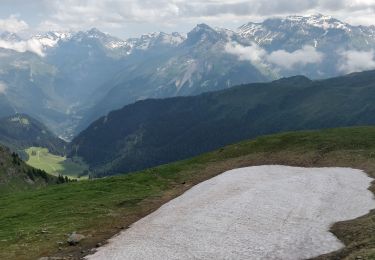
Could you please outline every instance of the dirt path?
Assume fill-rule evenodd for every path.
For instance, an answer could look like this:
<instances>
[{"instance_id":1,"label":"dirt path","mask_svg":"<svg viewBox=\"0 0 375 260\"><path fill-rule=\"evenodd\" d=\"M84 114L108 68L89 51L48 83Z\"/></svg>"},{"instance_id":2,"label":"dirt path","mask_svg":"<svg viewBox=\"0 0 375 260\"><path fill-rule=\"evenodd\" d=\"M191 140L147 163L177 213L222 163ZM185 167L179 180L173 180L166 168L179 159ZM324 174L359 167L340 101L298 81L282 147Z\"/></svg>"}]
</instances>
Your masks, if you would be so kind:
<instances>
[{"instance_id":1,"label":"dirt path","mask_svg":"<svg viewBox=\"0 0 375 260\"><path fill-rule=\"evenodd\" d=\"M367 190L372 179L358 170L347 168L299 168L283 166L259 166L232 170L199 184L181 196L169 202L153 213L135 223L129 228L110 240L109 244L99 249L97 253L86 258L92 260L113 259L300 259L312 257L336 250L343 246L339 240L328 231L331 224L336 222L355 218L365 214L375 206L372 193Z\"/></svg>"}]
</instances>

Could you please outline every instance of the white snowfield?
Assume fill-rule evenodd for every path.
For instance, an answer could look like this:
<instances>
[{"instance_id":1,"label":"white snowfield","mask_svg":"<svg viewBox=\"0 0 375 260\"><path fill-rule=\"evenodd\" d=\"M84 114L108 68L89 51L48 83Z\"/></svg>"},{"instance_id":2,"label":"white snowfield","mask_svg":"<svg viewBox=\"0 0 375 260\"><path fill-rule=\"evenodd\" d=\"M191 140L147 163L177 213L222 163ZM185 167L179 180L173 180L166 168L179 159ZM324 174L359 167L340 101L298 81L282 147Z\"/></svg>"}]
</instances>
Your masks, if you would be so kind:
<instances>
[{"instance_id":1,"label":"white snowfield","mask_svg":"<svg viewBox=\"0 0 375 260\"><path fill-rule=\"evenodd\" d=\"M129 259L133 260L140 259L164 260L177 259L304 259L340 249L343 245L333 234L328 231L331 225L336 222L355 218L365 214L375 207L375 203L372 193L367 189L373 179L369 177L362 171L348 168L298 168L283 166L258 166L231 170L194 187L181 196L164 205L158 210L135 223L128 229L109 240L108 244L98 249L96 253L86 258L92 260Z\"/></svg>"}]
</instances>

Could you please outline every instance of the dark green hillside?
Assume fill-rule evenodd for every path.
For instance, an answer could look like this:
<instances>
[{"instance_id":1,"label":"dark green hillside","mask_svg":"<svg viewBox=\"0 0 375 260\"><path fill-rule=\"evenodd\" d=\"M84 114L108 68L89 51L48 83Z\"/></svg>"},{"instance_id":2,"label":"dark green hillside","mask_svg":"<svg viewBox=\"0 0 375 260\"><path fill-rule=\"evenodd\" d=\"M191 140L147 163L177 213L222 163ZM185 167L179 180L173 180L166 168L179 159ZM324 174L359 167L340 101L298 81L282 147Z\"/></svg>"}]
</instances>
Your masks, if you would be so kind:
<instances>
[{"instance_id":1,"label":"dark green hillside","mask_svg":"<svg viewBox=\"0 0 375 260\"><path fill-rule=\"evenodd\" d=\"M72 255L74 259L79 259L98 243L105 240L142 217L159 208L162 204L179 195L194 185L223 172L234 168L257 165L274 164L309 167L350 167L365 170L370 176L375 177L375 127L359 127L306 132L288 133L264 137L231 145L197 157L132 174L88 181L51 186L41 190L10 194L0 197L0 259L27 260L53 255L65 257ZM375 237L375 210L367 215L358 219L335 224L332 228L333 233L345 243L344 249L318 259L374 259ZM68 234L74 231L83 234L87 237L79 246L71 247L65 243ZM375 193L375 183L371 188Z\"/></svg>"},{"instance_id":2,"label":"dark green hillside","mask_svg":"<svg viewBox=\"0 0 375 260\"><path fill-rule=\"evenodd\" d=\"M100 118L73 140L71 155L81 156L96 172L96 177L138 170L186 158L215 149L224 145L261 135L287 131L375 124L375 70L326 80L313 81L301 76L283 79L274 82L244 85L225 90L192 97L184 97L141 101L110 113L108 116Z\"/></svg>"},{"instance_id":3,"label":"dark green hillside","mask_svg":"<svg viewBox=\"0 0 375 260\"><path fill-rule=\"evenodd\" d=\"M10 148L14 151L22 150L26 148L35 146L48 148L52 153L57 154L63 154L64 152L66 143L62 140L54 135L48 128L38 121L27 115L23 114L18 114L11 116L0 119L0 144L4 145Z\"/></svg>"},{"instance_id":4,"label":"dark green hillside","mask_svg":"<svg viewBox=\"0 0 375 260\"><path fill-rule=\"evenodd\" d=\"M7 193L12 192L16 192L43 187L51 183L56 183L57 178L49 175L44 171L38 170L26 165L15 153L11 153L7 148L0 146L0 195L3 196ZM0 205L0 211L1 209L1 203Z\"/></svg>"}]
</instances>

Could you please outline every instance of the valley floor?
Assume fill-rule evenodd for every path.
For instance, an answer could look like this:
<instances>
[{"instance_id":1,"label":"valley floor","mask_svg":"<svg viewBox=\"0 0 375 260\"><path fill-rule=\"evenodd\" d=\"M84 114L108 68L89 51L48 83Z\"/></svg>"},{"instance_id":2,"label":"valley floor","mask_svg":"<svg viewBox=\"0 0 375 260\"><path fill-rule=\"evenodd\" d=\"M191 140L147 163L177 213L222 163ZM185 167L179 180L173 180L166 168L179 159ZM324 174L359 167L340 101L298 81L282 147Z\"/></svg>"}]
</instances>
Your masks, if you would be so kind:
<instances>
[{"instance_id":1,"label":"valley floor","mask_svg":"<svg viewBox=\"0 0 375 260\"><path fill-rule=\"evenodd\" d=\"M84 179L88 176L84 176L85 172L89 167L82 162L74 161L71 159L50 153L48 149L40 147L31 147L25 150L28 156L27 164L35 168L43 170L48 173L56 176L60 175L67 176L71 178L75 178Z\"/></svg>"},{"instance_id":2,"label":"valley floor","mask_svg":"<svg viewBox=\"0 0 375 260\"><path fill-rule=\"evenodd\" d=\"M181 196L164 205L160 209L137 222L128 229L110 240L109 244L99 249L97 253L88 257L89 260L118 259L266 259L305 259L338 250L344 246L329 230L331 223L355 218L368 213L375 205L372 193L368 189L372 180L361 171L348 168L300 168L280 166L259 166L232 170L199 184Z\"/></svg>"}]
</instances>

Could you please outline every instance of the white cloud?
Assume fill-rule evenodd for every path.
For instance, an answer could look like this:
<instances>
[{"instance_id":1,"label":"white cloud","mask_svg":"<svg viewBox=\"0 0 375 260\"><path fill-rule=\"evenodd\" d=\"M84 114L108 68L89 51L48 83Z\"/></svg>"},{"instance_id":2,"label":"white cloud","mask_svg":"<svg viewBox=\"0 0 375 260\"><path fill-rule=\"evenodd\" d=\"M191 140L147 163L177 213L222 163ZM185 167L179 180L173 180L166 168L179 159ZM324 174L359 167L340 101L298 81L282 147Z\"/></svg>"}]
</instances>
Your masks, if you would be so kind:
<instances>
[{"instance_id":1,"label":"white cloud","mask_svg":"<svg viewBox=\"0 0 375 260\"><path fill-rule=\"evenodd\" d=\"M127 0L123 1L117 0L87 0L83 1L71 0L59 1L55 0L51 0L49 4L54 11L46 20L41 22L39 27L44 28L49 25L55 26L58 25L68 27L68 29L79 29L92 27L109 28L121 28L127 23L153 23L157 22L166 24L174 18L179 17L179 8L177 2L182 2L178 0L176 1L160 0L156 1L142 0Z\"/></svg>"},{"instance_id":2,"label":"white cloud","mask_svg":"<svg viewBox=\"0 0 375 260\"><path fill-rule=\"evenodd\" d=\"M4 82L0 81L0 94L5 94L6 90L7 90L7 86Z\"/></svg>"},{"instance_id":3,"label":"white cloud","mask_svg":"<svg viewBox=\"0 0 375 260\"><path fill-rule=\"evenodd\" d=\"M301 49L297 50L293 52L288 52L284 50L280 50L269 53L253 42L251 46L244 46L234 43L226 44L225 51L236 56L237 56L239 60L244 60L249 61L254 64L272 64L280 68L290 70L295 68L295 66L305 66L308 64L316 64L322 62L323 58L323 53L317 51L314 47L310 46L305 46Z\"/></svg>"},{"instance_id":4,"label":"white cloud","mask_svg":"<svg viewBox=\"0 0 375 260\"><path fill-rule=\"evenodd\" d=\"M301 14L321 12L348 21L356 23L375 24L374 12L375 8L375 0L278 0L272 1L264 0L152 0L50 0L43 3L48 6L45 20L40 21L40 28L46 29L50 25L57 25L67 29L86 29L90 27L98 27L102 29L111 31L117 28L126 28L130 25L140 28L144 28L146 24L150 27L163 29L168 28L173 28L178 30L194 24L204 22L227 27L236 26L252 20L261 20L273 16L292 14Z\"/></svg>"},{"instance_id":5,"label":"white cloud","mask_svg":"<svg viewBox=\"0 0 375 260\"><path fill-rule=\"evenodd\" d=\"M30 32L34 29L49 30L56 28L63 29L82 30L97 27L104 31L126 37L130 34L134 36L152 31L176 31L187 32L196 24L204 22L214 26L219 26L233 29L250 21L262 21L267 18L275 16L282 16L293 14L323 13L351 23L368 25L375 24L375 0L276 0L272 1L266 0L35 0L31 1L17 0L1 0L2 10L17 10L31 25Z\"/></svg>"},{"instance_id":6,"label":"white cloud","mask_svg":"<svg viewBox=\"0 0 375 260\"><path fill-rule=\"evenodd\" d=\"M342 59L338 65L338 69L343 72L348 73L361 71L375 69L375 54L373 50L369 51L362 51L350 50L348 51L344 51L340 53Z\"/></svg>"},{"instance_id":7,"label":"white cloud","mask_svg":"<svg viewBox=\"0 0 375 260\"><path fill-rule=\"evenodd\" d=\"M11 15L9 18L5 19L0 19L0 29L1 31L5 31L15 33L22 31L23 31L29 28L28 24L24 21L23 20L19 20L15 15Z\"/></svg>"},{"instance_id":8,"label":"white cloud","mask_svg":"<svg viewBox=\"0 0 375 260\"><path fill-rule=\"evenodd\" d=\"M321 63L323 59L324 55L320 52L316 50L313 46L306 45L301 49L297 50L293 52L289 52L282 50L275 51L268 55L267 61L282 68L290 70L294 68L298 65L299 66L305 66L308 64L314 64Z\"/></svg>"},{"instance_id":9,"label":"white cloud","mask_svg":"<svg viewBox=\"0 0 375 260\"><path fill-rule=\"evenodd\" d=\"M254 42L252 45L248 46L244 46L239 44L233 43L228 43L225 47L226 52L227 52L234 55L238 57L239 60L245 61L249 61L255 64L263 63L264 60L267 55L267 52L256 44Z\"/></svg>"},{"instance_id":10,"label":"white cloud","mask_svg":"<svg viewBox=\"0 0 375 260\"><path fill-rule=\"evenodd\" d=\"M40 56L44 56L42 44L37 40L35 39L30 39L26 41L12 42L1 40L0 41L0 48L8 49L13 50L19 52L27 52L27 51L35 53Z\"/></svg>"}]
</instances>

